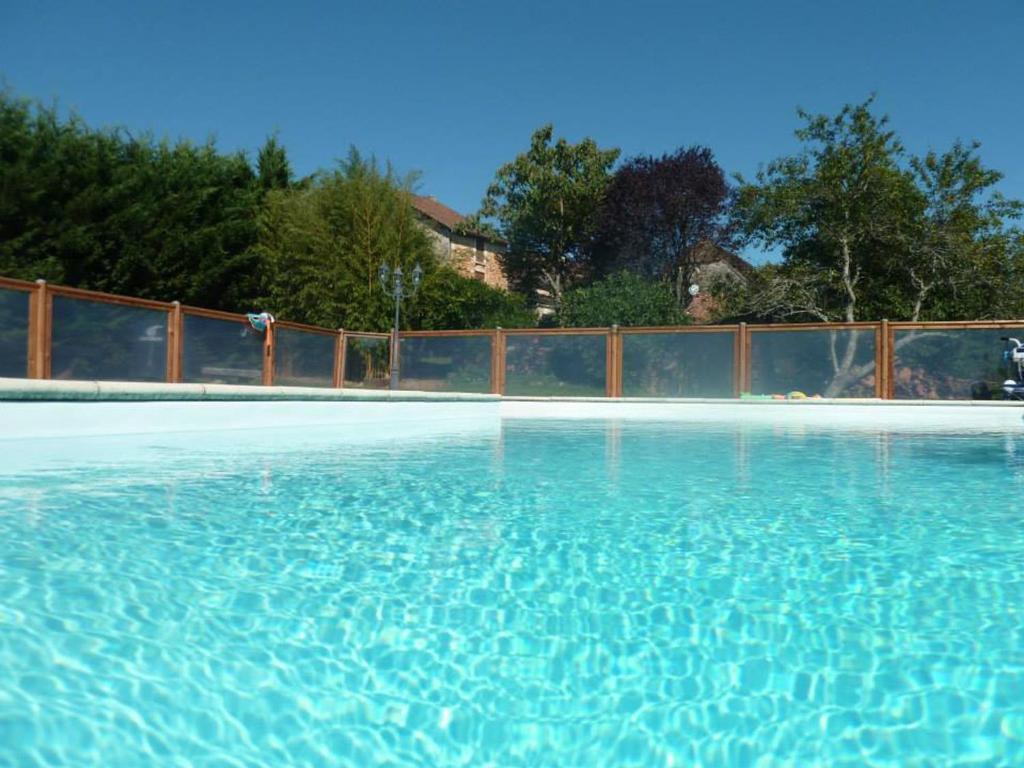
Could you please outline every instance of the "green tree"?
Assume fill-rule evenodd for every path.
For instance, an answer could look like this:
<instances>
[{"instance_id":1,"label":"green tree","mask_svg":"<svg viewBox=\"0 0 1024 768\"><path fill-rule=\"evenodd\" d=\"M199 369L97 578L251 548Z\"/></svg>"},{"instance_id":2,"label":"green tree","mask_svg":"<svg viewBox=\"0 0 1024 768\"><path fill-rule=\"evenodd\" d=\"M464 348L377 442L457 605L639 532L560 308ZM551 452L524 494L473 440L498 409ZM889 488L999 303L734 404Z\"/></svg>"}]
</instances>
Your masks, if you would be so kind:
<instances>
[{"instance_id":1,"label":"green tree","mask_svg":"<svg viewBox=\"0 0 1024 768\"><path fill-rule=\"evenodd\" d=\"M426 329L513 327L533 324L523 299L492 288L439 265L430 239L418 224L409 199L415 175L402 177L353 149L335 171L316 175L303 187L269 192L260 219L260 241L256 250L265 262L267 281L264 303L281 316L323 326L376 331L390 331L393 320L393 303L378 281L379 265L400 266L408 276L418 263L426 272L416 296L406 300L402 317L404 327Z\"/></svg>"},{"instance_id":2,"label":"green tree","mask_svg":"<svg viewBox=\"0 0 1024 768\"><path fill-rule=\"evenodd\" d=\"M288 188L292 182L292 170L285 148L277 140L276 135L271 135L259 150L257 157L257 175L260 188L264 191Z\"/></svg>"},{"instance_id":3,"label":"green tree","mask_svg":"<svg viewBox=\"0 0 1024 768\"><path fill-rule=\"evenodd\" d=\"M557 303L566 289L588 272L589 251L595 234L599 209L609 178L609 172L619 154L619 149L600 149L593 139L587 138L576 144L553 138L553 126L548 124L534 132L528 150L500 168L487 191L479 216L496 219L502 235L510 245L503 265L514 286L530 295L538 287L549 291Z\"/></svg>"},{"instance_id":4,"label":"green tree","mask_svg":"<svg viewBox=\"0 0 1024 768\"><path fill-rule=\"evenodd\" d=\"M795 133L805 146L799 154L774 161L750 183L741 177L735 213L738 225L749 241L783 250L783 263L761 270L744 291L734 291L722 305L727 313L768 320L948 319L983 318L1009 286L1003 280L1014 272L1011 256L1017 234L1007 223L1021 214L1020 202L1004 200L994 189L1002 174L984 167L977 156L977 145L954 144L946 154L930 153L921 158L909 157L885 118L873 115L870 102L844 108L835 116L800 114L806 124Z\"/></svg>"},{"instance_id":5,"label":"green tree","mask_svg":"<svg viewBox=\"0 0 1024 768\"><path fill-rule=\"evenodd\" d=\"M633 273L622 271L584 287L575 288L566 292L557 315L559 325L564 327L641 326L681 325L689 323L688 317L681 311L671 284L666 281L656 281L646 280Z\"/></svg>"},{"instance_id":6,"label":"green tree","mask_svg":"<svg viewBox=\"0 0 1024 768\"><path fill-rule=\"evenodd\" d=\"M812 292L794 291L792 306L767 306L762 309L789 318L856 321L866 280L884 270L885 254L901 253L916 202L912 177L898 165L903 148L885 119L874 116L868 103L843 108L835 117L798 112L806 124L795 133L804 146L799 154L771 162L751 183L740 176L736 212L738 223L749 239L769 248L782 248L786 265L803 286L813 280ZM771 295L786 302L784 293Z\"/></svg>"},{"instance_id":7,"label":"green tree","mask_svg":"<svg viewBox=\"0 0 1024 768\"><path fill-rule=\"evenodd\" d=\"M537 323L534 314L528 309L523 296L499 290L480 281L463 277L450 268L442 267L425 277L423 284L410 309L410 321L417 329L432 330L492 328L498 327L511 328L532 327Z\"/></svg>"},{"instance_id":8,"label":"green tree","mask_svg":"<svg viewBox=\"0 0 1024 768\"><path fill-rule=\"evenodd\" d=\"M907 256L902 266L910 295L909 316L913 319L954 319L1017 316L1021 308L1014 278L1017 272L1013 257L1015 242L1020 234L1006 226L1006 222L1021 216L1022 204L1005 198L993 189L1003 177L998 171L984 167L977 154L980 144L956 142L948 152L940 154L933 151L921 157L910 158L910 167L920 195L919 208L913 221ZM899 314L907 317L907 308Z\"/></svg>"},{"instance_id":9,"label":"green tree","mask_svg":"<svg viewBox=\"0 0 1024 768\"><path fill-rule=\"evenodd\" d=\"M259 285L259 261L249 252L256 238L256 214L260 197L252 169L243 154L222 155L210 144L155 142L146 136L135 138L120 130L90 130L76 115L62 119L56 111L0 92L0 274L26 279L43 278L53 282L144 297L230 309L245 309Z\"/></svg>"},{"instance_id":10,"label":"green tree","mask_svg":"<svg viewBox=\"0 0 1024 768\"><path fill-rule=\"evenodd\" d=\"M1008 307L1003 297L1019 293L1009 280L1019 275L1018 234L1006 223L1021 213L1020 203L1003 200L992 188L1002 176L984 167L976 155L977 145L955 144L949 152L909 158L885 117L875 116L871 102L845 107L835 116L800 114L806 124L795 133L804 145L799 154L774 161L752 183L741 178L735 214L740 228L751 241L783 249L783 263L760 268L742 288L715 288L722 315L761 320L853 321L867 319L959 319L988 316L994 306ZM834 377L825 394L835 394L872 371L873 363L855 365L860 334L844 334L842 342L834 334L830 354ZM915 343L916 336L908 333L898 344Z\"/></svg>"},{"instance_id":11,"label":"green tree","mask_svg":"<svg viewBox=\"0 0 1024 768\"><path fill-rule=\"evenodd\" d=\"M417 262L428 273L435 268L435 256L429 238L416 221L410 199L414 176L398 177L390 167L381 168L374 158L366 158L353 148L333 172L319 174L303 189L270 191L260 218L259 254L265 261L267 278L265 302L282 316L327 327L343 327L364 330L389 330L392 324L392 305L378 282L379 265L399 266L409 275Z\"/></svg>"}]
</instances>

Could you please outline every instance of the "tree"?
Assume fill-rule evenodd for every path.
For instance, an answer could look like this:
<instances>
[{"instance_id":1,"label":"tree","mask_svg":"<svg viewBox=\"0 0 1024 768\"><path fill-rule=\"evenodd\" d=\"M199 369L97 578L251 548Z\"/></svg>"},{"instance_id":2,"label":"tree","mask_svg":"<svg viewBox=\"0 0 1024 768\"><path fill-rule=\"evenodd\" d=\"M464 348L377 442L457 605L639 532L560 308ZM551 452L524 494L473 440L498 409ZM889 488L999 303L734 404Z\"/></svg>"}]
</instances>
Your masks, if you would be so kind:
<instances>
[{"instance_id":1,"label":"tree","mask_svg":"<svg viewBox=\"0 0 1024 768\"><path fill-rule=\"evenodd\" d=\"M886 254L902 249L916 202L913 182L909 174L898 166L903 147L887 127L887 118L873 116L869 103L845 107L834 117L798 112L806 125L795 133L805 146L799 154L774 161L757 174L756 184L739 177L736 220L748 238L768 248L782 247L785 265L814 280L813 300L809 305L803 291L797 291L799 300L782 313L791 318L855 321L863 282L879 272Z\"/></svg>"},{"instance_id":2,"label":"tree","mask_svg":"<svg viewBox=\"0 0 1024 768\"><path fill-rule=\"evenodd\" d=\"M1017 283L1008 281L1015 272L1011 259L1016 233L1006 227L1005 221L1021 216L1022 203L1005 199L992 188L1003 178L1001 173L983 166L977 152L980 146L977 142L968 145L958 141L945 153L928 152L925 156L910 158L910 167L920 195L919 209L914 220L903 271L911 289L911 319L951 319L967 317L998 317L1000 308L1007 307L1006 296L1017 296Z\"/></svg>"},{"instance_id":3,"label":"tree","mask_svg":"<svg viewBox=\"0 0 1024 768\"><path fill-rule=\"evenodd\" d=\"M609 177L609 171L620 153L618 149L600 149L593 139L586 138L577 144L571 144L563 138L553 142L553 127L549 123L533 133L529 150L497 170L494 182L488 188L479 216L495 218L510 247L503 263L512 285L530 294L538 287L548 289L558 304L565 289L589 270L588 259L596 227L597 215Z\"/></svg>"},{"instance_id":4,"label":"tree","mask_svg":"<svg viewBox=\"0 0 1024 768\"><path fill-rule=\"evenodd\" d=\"M533 327L536 323L536 317L528 310L523 296L508 293L492 287L480 281L467 278L446 267L441 267L427 276L415 300L410 307L410 321L417 329L432 330L473 329L503 327L508 328Z\"/></svg>"},{"instance_id":5,"label":"tree","mask_svg":"<svg viewBox=\"0 0 1024 768\"><path fill-rule=\"evenodd\" d=\"M392 328L392 303L378 282L378 268L382 263L403 268L409 275L417 262L428 273L435 268L435 256L429 238L416 221L410 199L414 176L399 177L389 166L382 169L374 158L366 158L353 148L335 171L318 175L305 188L269 192L260 220L259 255L264 259L267 271L265 302L285 317L327 327L344 327L382 331Z\"/></svg>"},{"instance_id":6,"label":"tree","mask_svg":"<svg viewBox=\"0 0 1024 768\"><path fill-rule=\"evenodd\" d=\"M260 263L252 251L256 238L256 215L260 200L250 165L243 154L220 155L213 145L194 146L184 141L174 145L164 142L154 146L143 143L127 146L134 162L122 168L108 192L114 197L109 217L93 225L102 243L107 261L86 279L72 279L72 285L88 282L102 290L159 299L178 298L187 303L234 310L250 309L260 283Z\"/></svg>"},{"instance_id":7,"label":"tree","mask_svg":"<svg viewBox=\"0 0 1024 768\"><path fill-rule=\"evenodd\" d=\"M439 265L429 237L417 223L410 199L415 176L398 177L390 167L381 168L374 158L366 158L353 148L334 172L319 174L302 187L270 192L260 218L260 241L256 250L266 263L267 280L264 303L283 317L323 326L379 331L391 330L394 304L378 282L379 265L400 266L408 276L417 263L424 269L424 280L414 298L406 300L402 317L404 326L429 329L492 328L499 325L509 327L534 324L521 298L492 288Z\"/></svg>"},{"instance_id":8,"label":"tree","mask_svg":"<svg viewBox=\"0 0 1024 768\"><path fill-rule=\"evenodd\" d=\"M835 117L801 114L807 124L795 133L806 145L800 154L775 161L758 174L756 183L741 179L735 212L738 225L748 240L784 251L782 265L763 270L743 294L743 307L727 303L733 313L769 320L954 319L986 317L1008 288L1005 278L1013 273L1012 254L1018 233L1007 224L1022 214L1021 202L1006 200L993 189L1003 175L982 165L975 144L956 143L945 153L930 152L921 158L908 155L884 118L873 115L870 103L846 107Z\"/></svg>"},{"instance_id":9,"label":"tree","mask_svg":"<svg viewBox=\"0 0 1024 768\"><path fill-rule=\"evenodd\" d=\"M870 102L844 108L834 117L799 112L806 124L795 133L805 145L799 154L777 160L758 173L756 182L740 180L735 217L747 239L784 250L782 264L760 268L743 289L720 290L718 298L723 314L761 320L855 321L861 319L935 319L976 317L1010 287L1004 279L1019 272L1012 250L1017 237L1004 220L1020 214L1020 204L1004 200L990 190L1001 176L983 167L975 154L976 145L955 144L945 155L930 153L922 158L909 158L885 118L873 115ZM834 333L830 354L834 376L825 394L835 394L873 369L873 363L855 365L860 334L849 333L840 344ZM908 333L896 346L914 343L916 336Z\"/></svg>"},{"instance_id":10,"label":"tree","mask_svg":"<svg viewBox=\"0 0 1024 768\"><path fill-rule=\"evenodd\" d=\"M670 284L665 281L651 281L629 272L622 271L595 282L588 286L575 288L566 292L558 314L558 322L562 327L641 326L679 325L686 324L690 321L681 310Z\"/></svg>"},{"instance_id":11,"label":"tree","mask_svg":"<svg viewBox=\"0 0 1024 768\"><path fill-rule=\"evenodd\" d=\"M708 148L695 146L658 157L640 156L629 159L616 171L608 185L600 215L598 241L595 257L604 272L628 269L653 280L670 280L674 282L677 305L682 307L688 299L687 287L694 281L696 247L705 240L725 247L731 245L728 211L730 188L723 171Z\"/></svg>"},{"instance_id":12,"label":"tree","mask_svg":"<svg viewBox=\"0 0 1024 768\"><path fill-rule=\"evenodd\" d=\"M56 111L0 92L0 274L31 280L39 278L74 286L234 310L246 308L259 285L259 262L249 251L256 238L256 212L260 198L252 169L242 154L221 155L212 144L155 142L148 137L133 137L121 130L91 130L75 115L62 119Z\"/></svg>"},{"instance_id":13,"label":"tree","mask_svg":"<svg viewBox=\"0 0 1024 768\"><path fill-rule=\"evenodd\" d=\"M257 175L260 188L265 192L275 189L286 189L292 184L292 171L284 146L278 143L276 135L271 135L259 150L257 157Z\"/></svg>"}]
</instances>

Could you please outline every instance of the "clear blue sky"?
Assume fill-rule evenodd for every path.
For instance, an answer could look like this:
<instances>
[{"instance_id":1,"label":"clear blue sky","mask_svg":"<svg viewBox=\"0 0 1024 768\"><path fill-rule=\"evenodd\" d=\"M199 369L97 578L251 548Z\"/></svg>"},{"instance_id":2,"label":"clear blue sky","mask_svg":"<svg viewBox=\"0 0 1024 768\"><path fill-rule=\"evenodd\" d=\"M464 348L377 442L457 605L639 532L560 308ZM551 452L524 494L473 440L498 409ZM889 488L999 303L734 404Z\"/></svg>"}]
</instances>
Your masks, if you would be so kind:
<instances>
[{"instance_id":1,"label":"clear blue sky","mask_svg":"<svg viewBox=\"0 0 1024 768\"><path fill-rule=\"evenodd\" d=\"M828 112L874 93L911 151L946 148L956 137L981 140L983 160L1004 172L1003 193L1024 199L1024 2L1020 0L748 0L744 2L397 2L173 2L110 0L102 3L1 1L0 6L0 73L14 92L74 109L93 125L119 125L172 138L215 139L222 150L254 150L277 130L299 175L329 165L352 145L393 162L398 169L422 171L421 190L466 213L475 209L496 168L526 147L531 130L548 121L573 141L586 135L631 154L657 154L694 143L710 145L727 172L753 173L759 164L794 148L795 107Z\"/></svg>"}]
</instances>

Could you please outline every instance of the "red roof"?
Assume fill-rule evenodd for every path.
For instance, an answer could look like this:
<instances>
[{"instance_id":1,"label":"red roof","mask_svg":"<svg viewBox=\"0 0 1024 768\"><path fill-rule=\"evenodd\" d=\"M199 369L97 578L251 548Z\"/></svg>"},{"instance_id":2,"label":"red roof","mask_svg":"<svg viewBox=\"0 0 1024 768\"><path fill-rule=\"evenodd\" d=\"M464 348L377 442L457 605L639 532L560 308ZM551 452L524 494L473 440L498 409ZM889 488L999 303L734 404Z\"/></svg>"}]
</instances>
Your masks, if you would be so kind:
<instances>
[{"instance_id":1,"label":"red roof","mask_svg":"<svg viewBox=\"0 0 1024 768\"><path fill-rule=\"evenodd\" d=\"M429 196L413 195L413 206L417 211L450 229L454 229L459 224L465 220L465 216L439 202L433 197Z\"/></svg>"},{"instance_id":2,"label":"red roof","mask_svg":"<svg viewBox=\"0 0 1024 768\"><path fill-rule=\"evenodd\" d=\"M412 200L413 207L421 214L437 222L448 229L454 231L458 225L465 221L466 217L453 209L441 203L431 196L413 195ZM482 232L469 231L464 234L474 235L496 243L504 243L504 241Z\"/></svg>"},{"instance_id":3,"label":"red roof","mask_svg":"<svg viewBox=\"0 0 1024 768\"><path fill-rule=\"evenodd\" d=\"M736 254L709 241L704 240L695 246L691 254L692 263L699 265L711 264L724 261L729 264L742 275L754 270L752 265L744 259Z\"/></svg>"}]
</instances>

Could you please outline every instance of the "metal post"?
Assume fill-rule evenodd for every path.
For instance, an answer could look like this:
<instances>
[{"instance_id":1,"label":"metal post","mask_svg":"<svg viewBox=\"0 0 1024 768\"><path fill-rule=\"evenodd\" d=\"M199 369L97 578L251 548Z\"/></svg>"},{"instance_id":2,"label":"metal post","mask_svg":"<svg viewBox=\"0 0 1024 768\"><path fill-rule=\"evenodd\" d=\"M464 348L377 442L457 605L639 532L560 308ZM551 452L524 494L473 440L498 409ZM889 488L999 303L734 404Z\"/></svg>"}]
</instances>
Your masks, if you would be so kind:
<instances>
[{"instance_id":1,"label":"metal post","mask_svg":"<svg viewBox=\"0 0 1024 768\"><path fill-rule=\"evenodd\" d=\"M402 293L402 286L401 273L396 270L394 300L395 305L394 314L394 320L392 334L390 385L390 390L398 390L399 386L400 349L399 340L400 305Z\"/></svg>"},{"instance_id":2,"label":"metal post","mask_svg":"<svg viewBox=\"0 0 1024 768\"><path fill-rule=\"evenodd\" d=\"M392 332L391 339L390 370L390 390L398 390L399 386L400 347L399 333L396 327Z\"/></svg>"},{"instance_id":3,"label":"metal post","mask_svg":"<svg viewBox=\"0 0 1024 768\"><path fill-rule=\"evenodd\" d=\"M377 272L383 289L390 294L395 304L393 325L391 335L390 364L390 389L395 390L399 389L400 369L400 338L399 333L401 300L412 297L417 291L423 276L423 271L417 263L412 272L412 288L410 292L406 293L402 269L397 265L393 271L387 265L382 264ZM387 283L391 278L391 285Z\"/></svg>"}]
</instances>

